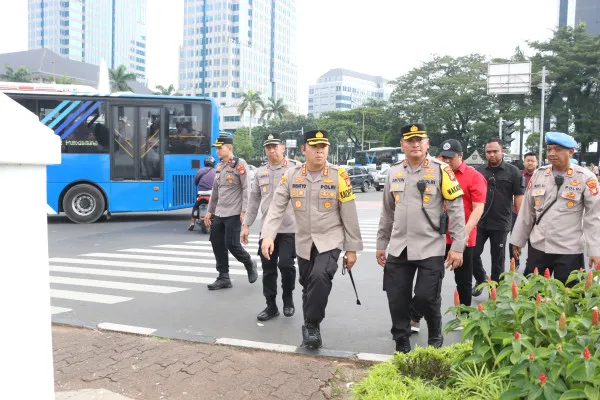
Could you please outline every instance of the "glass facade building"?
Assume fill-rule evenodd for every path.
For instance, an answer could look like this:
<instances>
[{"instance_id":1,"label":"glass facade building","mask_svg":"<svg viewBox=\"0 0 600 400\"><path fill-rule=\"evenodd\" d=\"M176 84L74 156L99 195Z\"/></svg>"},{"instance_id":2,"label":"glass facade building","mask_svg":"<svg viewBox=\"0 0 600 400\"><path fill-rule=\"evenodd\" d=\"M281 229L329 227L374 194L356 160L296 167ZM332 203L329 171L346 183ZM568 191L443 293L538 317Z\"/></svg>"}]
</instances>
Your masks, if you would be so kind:
<instances>
[{"instance_id":1,"label":"glass facade building","mask_svg":"<svg viewBox=\"0 0 600 400\"><path fill-rule=\"evenodd\" d=\"M250 90L261 92L265 101L270 97L282 98L291 111L297 111L296 16L296 0L184 0L184 20L183 43L180 49L179 80L179 91L187 95L204 95L215 98L224 108L231 108L237 104L241 93ZM245 121L228 121L243 125ZM228 118L236 117L233 110ZM229 114L226 109L222 115Z\"/></svg>"},{"instance_id":2,"label":"glass facade building","mask_svg":"<svg viewBox=\"0 0 600 400\"><path fill-rule=\"evenodd\" d=\"M587 32L591 35L594 36L600 35L600 0L559 0L559 26L574 26L580 23L585 23Z\"/></svg>"},{"instance_id":3,"label":"glass facade building","mask_svg":"<svg viewBox=\"0 0 600 400\"><path fill-rule=\"evenodd\" d=\"M146 81L146 0L28 0L29 26L28 49L47 48L69 59L98 65L101 59L105 60L109 68L116 68L121 65L125 65L128 71L135 73L139 81Z\"/></svg>"}]
</instances>

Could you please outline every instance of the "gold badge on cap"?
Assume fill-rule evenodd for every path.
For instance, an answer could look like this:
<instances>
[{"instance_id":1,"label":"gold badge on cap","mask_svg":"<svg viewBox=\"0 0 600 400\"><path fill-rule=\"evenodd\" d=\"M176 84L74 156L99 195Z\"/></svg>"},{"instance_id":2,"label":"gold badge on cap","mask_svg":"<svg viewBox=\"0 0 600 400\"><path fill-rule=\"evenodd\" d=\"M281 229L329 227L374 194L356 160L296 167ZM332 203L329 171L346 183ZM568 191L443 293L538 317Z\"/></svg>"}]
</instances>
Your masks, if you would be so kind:
<instances>
[{"instance_id":1,"label":"gold badge on cap","mask_svg":"<svg viewBox=\"0 0 600 400\"><path fill-rule=\"evenodd\" d=\"M412 125L410 129L411 132L415 132L419 130L417 126L416 125Z\"/></svg>"},{"instance_id":2,"label":"gold badge on cap","mask_svg":"<svg viewBox=\"0 0 600 400\"><path fill-rule=\"evenodd\" d=\"M274 138L272 134L269 134L268 137L269 141L270 140Z\"/></svg>"},{"instance_id":3,"label":"gold badge on cap","mask_svg":"<svg viewBox=\"0 0 600 400\"><path fill-rule=\"evenodd\" d=\"M319 131L315 134L316 139L317 138L323 138L323 133Z\"/></svg>"}]
</instances>

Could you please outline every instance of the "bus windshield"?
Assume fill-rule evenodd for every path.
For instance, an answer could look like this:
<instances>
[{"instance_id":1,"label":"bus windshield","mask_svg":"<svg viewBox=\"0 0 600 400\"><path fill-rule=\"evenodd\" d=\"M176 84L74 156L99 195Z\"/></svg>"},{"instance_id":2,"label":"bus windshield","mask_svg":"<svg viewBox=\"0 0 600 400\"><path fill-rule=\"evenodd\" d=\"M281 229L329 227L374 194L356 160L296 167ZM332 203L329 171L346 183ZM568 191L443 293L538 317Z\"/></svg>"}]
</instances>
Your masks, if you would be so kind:
<instances>
[{"instance_id":1,"label":"bus windshield","mask_svg":"<svg viewBox=\"0 0 600 400\"><path fill-rule=\"evenodd\" d=\"M48 205L55 213L64 212L70 220L80 223L94 222L106 212L132 212L169 210L192 207L195 201L194 175L203 164L204 158L211 155L211 143L218 137L219 127L218 106L214 100L206 98L125 94L105 96L94 93L72 93L61 90L52 91L53 84L45 84L42 90L26 90L18 86L0 85L0 90L39 117L40 122L52 129L62 140L62 163L47 167Z\"/></svg>"},{"instance_id":2,"label":"bus windshield","mask_svg":"<svg viewBox=\"0 0 600 400\"><path fill-rule=\"evenodd\" d=\"M360 165L364 166L369 165L374 165L379 166L382 164L393 164L404 159L404 155L400 147L380 147L378 148L374 148L367 150L356 152L356 165Z\"/></svg>"}]
</instances>

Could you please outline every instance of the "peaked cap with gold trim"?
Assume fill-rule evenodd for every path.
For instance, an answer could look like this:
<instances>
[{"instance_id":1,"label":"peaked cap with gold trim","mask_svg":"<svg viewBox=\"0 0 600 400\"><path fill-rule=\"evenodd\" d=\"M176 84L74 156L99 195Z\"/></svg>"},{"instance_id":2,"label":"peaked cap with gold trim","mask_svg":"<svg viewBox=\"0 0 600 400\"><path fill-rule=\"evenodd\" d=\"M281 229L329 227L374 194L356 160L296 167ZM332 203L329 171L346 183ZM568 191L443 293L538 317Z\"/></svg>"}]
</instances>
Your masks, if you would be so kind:
<instances>
[{"instance_id":1,"label":"peaked cap with gold trim","mask_svg":"<svg viewBox=\"0 0 600 400\"><path fill-rule=\"evenodd\" d=\"M220 134L216 139L214 144L212 144L212 147L220 147L225 144L233 144L233 138L229 135L224 135Z\"/></svg>"},{"instance_id":2,"label":"peaked cap with gold trim","mask_svg":"<svg viewBox=\"0 0 600 400\"><path fill-rule=\"evenodd\" d=\"M409 139L413 137L419 137L426 138L427 136L425 125L420 123L416 123L407 125L401 127L400 132L402 134L402 138L405 140Z\"/></svg>"},{"instance_id":3,"label":"peaked cap with gold trim","mask_svg":"<svg viewBox=\"0 0 600 400\"><path fill-rule=\"evenodd\" d=\"M283 142L279 133L270 133L266 135L264 139L263 146L266 146L270 144L283 144Z\"/></svg>"},{"instance_id":4,"label":"peaked cap with gold trim","mask_svg":"<svg viewBox=\"0 0 600 400\"><path fill-rule=\"evenodd\" d=\"M328 138L328 132L324 130L312 130L304 133L304 140L306 144L312 145L321 144L325 144L329 145L330 144Z\"/></svg>"}]
</instances>

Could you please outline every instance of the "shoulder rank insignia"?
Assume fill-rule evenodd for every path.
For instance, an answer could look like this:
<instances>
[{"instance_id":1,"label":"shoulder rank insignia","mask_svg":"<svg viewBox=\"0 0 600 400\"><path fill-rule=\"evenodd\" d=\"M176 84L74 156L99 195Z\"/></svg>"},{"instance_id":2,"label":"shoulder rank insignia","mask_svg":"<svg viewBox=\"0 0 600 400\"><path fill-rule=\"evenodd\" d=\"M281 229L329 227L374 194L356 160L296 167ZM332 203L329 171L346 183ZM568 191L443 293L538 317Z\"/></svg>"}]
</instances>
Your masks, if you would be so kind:
<instances>
[{"instance_id":1,"label":"shoulder rank insignia","mask_svg":"<svg viewBox=\"0 0 600 400\"><path fill-rule=\"evenodd\" d=\"M593 178L586 181L586 185L589 189L592 196L596 196L598 193L599 192L598 187L598 180Z\"/></svg>"}]
</instances>

